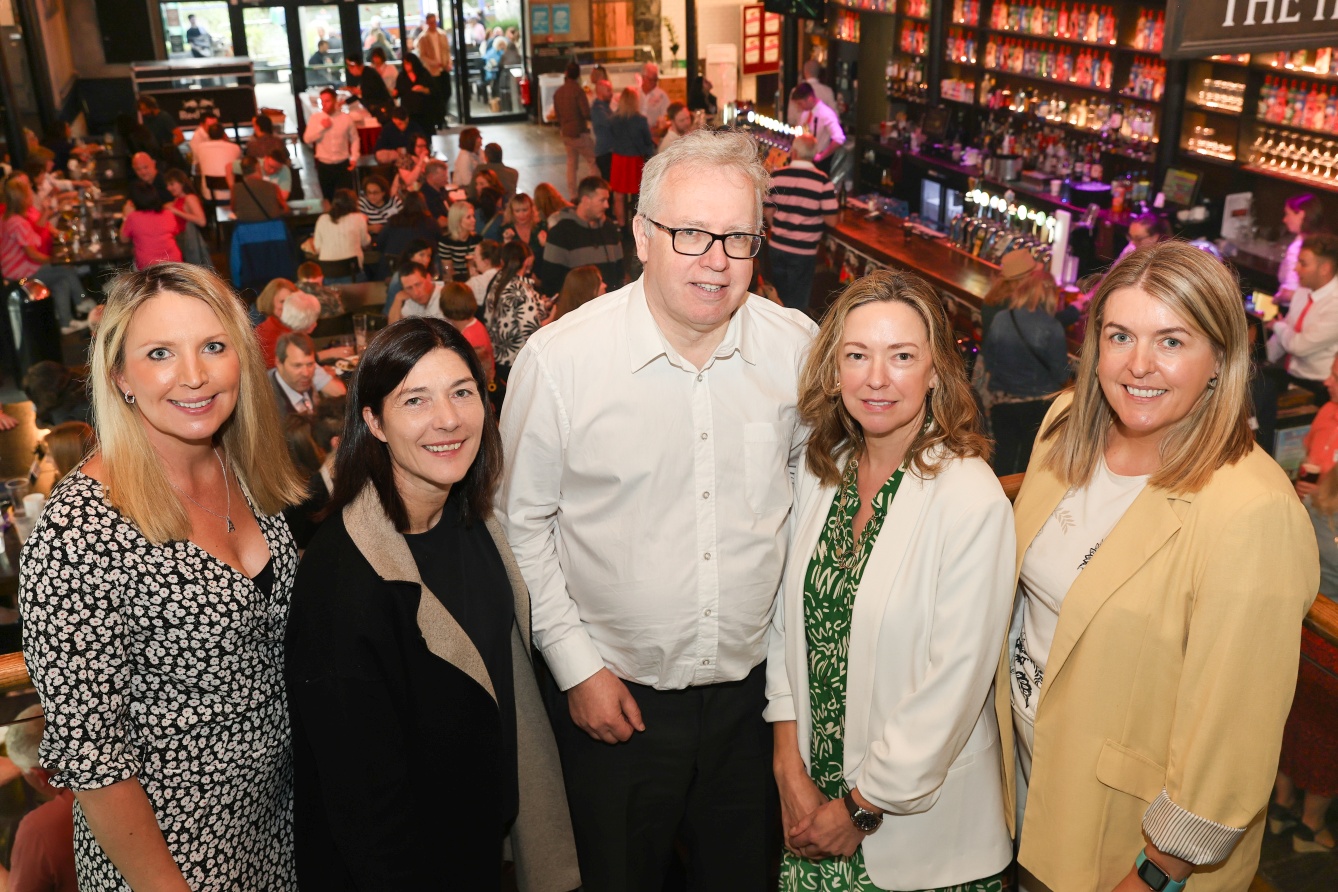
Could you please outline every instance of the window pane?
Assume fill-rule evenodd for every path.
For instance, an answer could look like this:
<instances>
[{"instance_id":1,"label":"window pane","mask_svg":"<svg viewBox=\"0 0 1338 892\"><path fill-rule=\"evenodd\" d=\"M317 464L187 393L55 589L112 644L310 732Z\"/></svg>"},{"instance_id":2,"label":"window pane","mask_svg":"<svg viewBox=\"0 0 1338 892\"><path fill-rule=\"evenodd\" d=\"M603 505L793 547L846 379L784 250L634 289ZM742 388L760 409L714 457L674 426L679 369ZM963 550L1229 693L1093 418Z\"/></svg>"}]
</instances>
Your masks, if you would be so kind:
<instances>
[{"instance_id":1,"label":"window pane","mask_svg":"<svg viewBox=\"0 0 1338 892\"><path fill-rule=\"evenodd\" d=\"M234 56L227 0L210 0L210 2L164 2L161 7L164 35L169 59L199 57Z\"/></svg>"}]
</instances>

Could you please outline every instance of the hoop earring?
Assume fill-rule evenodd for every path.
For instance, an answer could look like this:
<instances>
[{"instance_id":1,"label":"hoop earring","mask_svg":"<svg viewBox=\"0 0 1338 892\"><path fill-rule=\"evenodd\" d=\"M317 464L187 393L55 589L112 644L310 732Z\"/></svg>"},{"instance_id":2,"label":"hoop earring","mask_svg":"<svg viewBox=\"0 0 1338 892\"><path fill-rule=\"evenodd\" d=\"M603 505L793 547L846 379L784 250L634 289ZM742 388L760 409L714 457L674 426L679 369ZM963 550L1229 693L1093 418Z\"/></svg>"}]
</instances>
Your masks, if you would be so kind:
<instances>
[{"instance_id":1,"label":"hoop earring","mask_svg":"<svg viewBox=\"0 0 1338 892\"><path fill-rule=\"evenodd\" d=\"M135 402L135 396L129 392L125 392L123 395L124 402L129 405L133 405Z\"/></svg>"}]
</instances>

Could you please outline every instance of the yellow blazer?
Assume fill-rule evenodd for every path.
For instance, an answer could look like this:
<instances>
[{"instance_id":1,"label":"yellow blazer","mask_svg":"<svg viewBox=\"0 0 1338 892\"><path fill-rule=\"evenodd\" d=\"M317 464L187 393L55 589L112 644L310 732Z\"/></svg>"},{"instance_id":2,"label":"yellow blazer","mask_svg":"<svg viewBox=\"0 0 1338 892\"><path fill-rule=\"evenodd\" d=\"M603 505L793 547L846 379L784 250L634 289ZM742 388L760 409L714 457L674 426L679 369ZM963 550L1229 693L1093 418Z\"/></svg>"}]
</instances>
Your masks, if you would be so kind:
<instances>
[{"instance_id":1,"label":"yellow blazer","mask_svg":"<svg viewBox=\"0 0 1338 892\"><path fill-rule=\"evenodd\" d=\"M1216 472L1203 491L1178 495L1148 486L1135 500L1069 590L1063 602L1037 708L1032 769L1018 862L1058 892L1109 892L1130 870L1147 834L1155 842L1179 841L1167 850L1200 865L1189 884L1195 892L1247 889L1257 869L1265 810L1277 768L1282 732L1295 689L1301 625L1319 585L1318 553L1312 526L1283 471L1257 445L1247 457ZM1040 462L1049 444L1038 442L1015 506L1018 564L1068 488ZM1003 741L1005 790L1010 824L1014 823L1016 794L1009 641L996 675L996 712ZM1049 416L1070 401L1067 395L1058 399Z\"/></svg>"}]
</instances>

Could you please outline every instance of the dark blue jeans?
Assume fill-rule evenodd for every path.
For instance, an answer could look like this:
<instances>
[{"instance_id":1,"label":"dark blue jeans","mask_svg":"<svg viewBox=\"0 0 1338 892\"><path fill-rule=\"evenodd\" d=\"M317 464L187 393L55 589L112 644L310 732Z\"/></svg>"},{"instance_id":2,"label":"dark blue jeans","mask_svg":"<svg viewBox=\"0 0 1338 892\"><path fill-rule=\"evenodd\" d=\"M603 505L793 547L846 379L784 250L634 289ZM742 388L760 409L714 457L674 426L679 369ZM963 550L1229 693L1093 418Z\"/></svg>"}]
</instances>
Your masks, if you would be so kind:
<instances>
[{"instance_id":1,"label":"dark blue jeans","mask_svg":"<svg viewBox=\"0 0 1338 892\"><path fill-rule=\"evenodd\" d=\"M782 302L787 307L807 311L809 307L816 265L816 255L801 255L771 247L769 251L770 280Z\"/></svg>"}]
</instances>

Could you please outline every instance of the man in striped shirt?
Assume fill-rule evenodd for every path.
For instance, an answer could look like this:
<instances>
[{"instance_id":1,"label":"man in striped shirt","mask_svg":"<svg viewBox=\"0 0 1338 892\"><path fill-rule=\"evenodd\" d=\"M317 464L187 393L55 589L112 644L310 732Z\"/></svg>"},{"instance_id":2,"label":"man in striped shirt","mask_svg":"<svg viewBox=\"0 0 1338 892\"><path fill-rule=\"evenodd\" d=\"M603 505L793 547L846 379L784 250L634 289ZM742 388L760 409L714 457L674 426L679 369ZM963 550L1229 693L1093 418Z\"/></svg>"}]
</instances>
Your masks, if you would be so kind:
<instances>
[{"instance_id":1,"label":"man in striped shirt","mask_svg":"<svg viewBox=\"0 0 1338 892\"><path fill-rule=\"evenodd\" d=\"M791 164L773 175L771 196L765 208L765 216L770 230L768 255L770 278L785 306L807 311L809 306L818 246L826 227L836 223L838 206L834 189L829 178L813 164L818 142L812 135L804 134L794 138L791 150Z\"/></svg>"}]
</instances>

